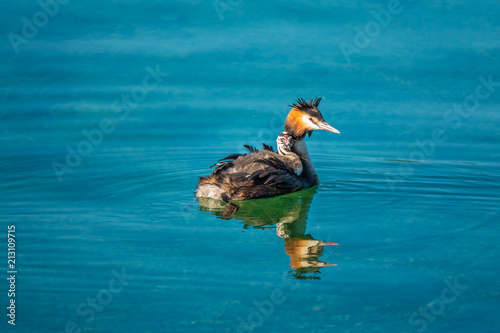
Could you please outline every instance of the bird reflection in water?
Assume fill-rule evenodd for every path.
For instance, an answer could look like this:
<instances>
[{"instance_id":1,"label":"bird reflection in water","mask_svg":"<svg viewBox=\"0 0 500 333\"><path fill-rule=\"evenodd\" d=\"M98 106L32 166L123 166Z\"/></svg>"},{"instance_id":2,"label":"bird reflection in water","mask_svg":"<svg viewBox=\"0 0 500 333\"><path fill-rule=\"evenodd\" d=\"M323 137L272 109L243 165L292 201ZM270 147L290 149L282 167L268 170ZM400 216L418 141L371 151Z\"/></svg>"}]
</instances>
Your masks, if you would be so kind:
<instances>
[{"instance_id":1,"label":"bird reflection in water","mask_svg":"<svg viewBox=\"0 0 500 333\"><path fill-rule=\"evenodd\" d=\"M297 192L272 198L243 201L239 203L240 207L239 211L227 219L234 219L244 221L243 229L256 228L262 229L271 228L276 228L277 235L284 240L285 251L290 258L291 274L295 279L319 279L320 268L328 266L337 266L320 260L326 246L338 245L339 244L315 239L312 235L306 233L306 224L311 202L316 192L317 186ZM209 211L220 218L222 210L227 206L221 206L219 201L199 198L200 210Z\"/></svg>"}]
</instances>

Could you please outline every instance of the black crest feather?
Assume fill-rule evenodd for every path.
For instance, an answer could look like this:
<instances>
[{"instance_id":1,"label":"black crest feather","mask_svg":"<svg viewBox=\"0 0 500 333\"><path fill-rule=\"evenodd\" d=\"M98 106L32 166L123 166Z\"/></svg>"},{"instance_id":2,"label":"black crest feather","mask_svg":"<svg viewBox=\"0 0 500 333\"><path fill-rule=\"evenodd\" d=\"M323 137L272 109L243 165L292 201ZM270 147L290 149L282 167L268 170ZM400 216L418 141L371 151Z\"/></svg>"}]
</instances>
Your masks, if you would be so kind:
<instances>
[{"instance_id":1,"label":"black crest feather","mask_svg":"<svg viewBox=\"0 0 500 333\"><path fill-rule=\"evenodd\" d=\"M317 108L320 103L322 99L322 97L315 97L314 100L310 97L309 102L302 98L298 98L296 102L291 105L290 106L290 107L305 111L310 109Z\"/></svg>"}]
</instances>

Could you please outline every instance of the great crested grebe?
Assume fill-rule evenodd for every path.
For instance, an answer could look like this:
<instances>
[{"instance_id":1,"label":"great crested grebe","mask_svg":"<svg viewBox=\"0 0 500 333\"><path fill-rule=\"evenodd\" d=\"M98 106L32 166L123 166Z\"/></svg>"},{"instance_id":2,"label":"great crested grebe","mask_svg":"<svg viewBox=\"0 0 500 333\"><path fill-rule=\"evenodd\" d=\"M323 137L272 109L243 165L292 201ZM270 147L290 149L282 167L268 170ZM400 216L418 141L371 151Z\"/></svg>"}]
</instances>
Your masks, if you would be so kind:
<instances>
[{"instance_id":1,"label":"great crested grebe","mask_svg":"<svg viewBox=\"0 0 500 333\"><path fill-rule=\"evenodd\" d=\"M336 133L341 133L326 122L317 107L321 101L321 97L306 101L300 97L293 105L285 121L284 132L280 133L277 139L278 152L274 152L272 147L263 144L264 149L260 151L251 146L245 145L251 154L232 154L220 160L215 164L215 169L208 177L200 177L196 192L196 198L210 198L222 201L230 206L223 212L223 216L230 216L238 210L237 206L228 200L242 200L271 197L301 190L318 184L319 180L308 152L304 139L306 135L311 135L313 131L321 129Z\"/></svg>"}]
</instances>

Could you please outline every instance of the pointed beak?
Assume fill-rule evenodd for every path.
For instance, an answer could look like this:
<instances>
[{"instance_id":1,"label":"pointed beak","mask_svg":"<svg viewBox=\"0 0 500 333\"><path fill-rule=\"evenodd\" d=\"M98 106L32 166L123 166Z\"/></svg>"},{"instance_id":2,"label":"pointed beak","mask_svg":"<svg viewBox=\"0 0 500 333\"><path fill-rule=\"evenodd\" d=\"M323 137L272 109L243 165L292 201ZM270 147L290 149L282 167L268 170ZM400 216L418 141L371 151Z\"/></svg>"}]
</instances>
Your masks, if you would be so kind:
<instances>
[{"instance_id":1,"label":"pointed beak","mask_svg":"<svg viewBox=\"0 0 500 333\"><path fill-rule=\"evenodd\" d=\"M327 123L325 122L320 122L316 124L319 128L320 129L335 133L340 134L340 132L336 129Z\"/></svg>"}]
</instances>

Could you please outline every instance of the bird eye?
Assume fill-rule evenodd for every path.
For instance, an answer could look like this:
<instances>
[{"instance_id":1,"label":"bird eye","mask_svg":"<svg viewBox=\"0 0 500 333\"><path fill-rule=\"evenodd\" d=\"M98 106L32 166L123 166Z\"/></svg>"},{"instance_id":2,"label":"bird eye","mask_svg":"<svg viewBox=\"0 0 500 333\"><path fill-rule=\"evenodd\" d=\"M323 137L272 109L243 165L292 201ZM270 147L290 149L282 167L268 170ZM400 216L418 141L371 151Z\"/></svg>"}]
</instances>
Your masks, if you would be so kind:
<instances>
[{"instance_id":1,"label":"bird eye","mask_svg":"<svg viewBox=\"0 0 500 333\"><path fill-rule=\"evenodd\" d=\"M313 119L311 118L308 119L312 122L313 122Z\"/></svg>"}]
</instances>

